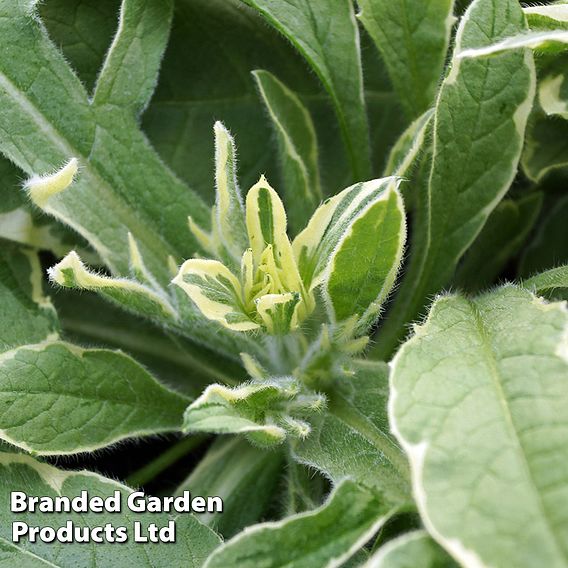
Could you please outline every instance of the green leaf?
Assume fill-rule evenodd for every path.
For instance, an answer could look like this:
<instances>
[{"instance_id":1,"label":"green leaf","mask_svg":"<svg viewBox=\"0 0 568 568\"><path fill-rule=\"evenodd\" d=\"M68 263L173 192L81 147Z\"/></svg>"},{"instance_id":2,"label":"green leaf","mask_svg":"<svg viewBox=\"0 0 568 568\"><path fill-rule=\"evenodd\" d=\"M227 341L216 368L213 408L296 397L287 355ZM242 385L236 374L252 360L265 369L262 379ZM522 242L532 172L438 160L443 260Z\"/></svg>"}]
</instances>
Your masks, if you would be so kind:
<instances>
[{"instance_id":1,"label":"green leaf","mask_svg":"<svg viewBox=\"0 0 568 568\"><path fill-rule=\"evenodd\" d=\"M383 201L389 196L399 183L396 178L390 177L356 184L344 190L339 194L325 200L312 216L307 226L294 240L292 246L298 265L301 277L306 286L314 288L322 282L324 270L328 267L330 258L341 239L348 233L356 219L364 211L375 203Z\"/></svg>"},{"instance_id":2,"label":"green leaf","mask_svg":"<svg viewBox=\"0 0 568 568\"><path fill-rule=\"evenodd\" d=\"M161 60L168 40L173 10L173 0L122 0L117 33L107 54L94 90L93 103L96 107L108 105L123 108L137 116L146 108L156 86Z\"/></svg>"},{"instance_id":3,"label":"green leaf","mask_svg":"<svg viewBox=\"0 0 568 568\"><path fill-rule=\"evenodd\" d=\"M401 263L406 237L406 221L402 199L395 186L391 185L381 196L364 209L353 219L334 249L324 279L324 295L332 321L344 321L354 315L358 316L357 328L364 330L373 324L394 284Z\"/></svg>"},{"instance_id":4,"label":"green leaf","mask_svg":"<svg viewBox=\"0 0 568 568\"><path fill-rule=\"evenodd\" d=\"M65 293L55 295L54 299L62 330L62 334L67 340L80 344L112 349L120 349L140 362L163 383L188 396L196 398L209 383L216 381L232 384L245 379L245 371L236 361L218 352L167 331L158 325L124 311L118 307L103 300L95 294L66 290ZM82 316L89 314L88 319Z\"/></svg>"},{"instance_id":5,"label":"green leaf","mask_svg":"<svg viewBox=\"0 0 568 568\"><path fill-rule=\"evenodd\" d=\"M306 59L318 76L330 96L334 106L355 179L364 179L369 177L370 171L369 135L364 101L361 59L359 49L359 34L351 1L345 0L321 0L315 4L308 4L301 0L282 2L278 0L242 0L247 4L259 11L274 27L288 38Z\"/></svg>"},{"instance_id":6,"label":"green leaf","mask_svg":"<svg viewBox=\"0 0 568 568\"><path fill-rule=\"evenodd\" d=\"M187 432L210 432L220 434L244 434L255 443L265 446L272 446L282 443L288 433L305 436L310 432L308 423L296 421L287 415L285 403L295 397L300 391L300 385L296 380L288 377L282 377L244 383L232 389L218 384L209 385L200 397L191 404L185 412L183 429Z\"/></svg>"},{"instance_id":7,"label":"green leaf","mask_svg":"<svg viewBox=\"0 0 568 568\"><path fill-rule=\"evenodd\" d=\"M322 472L336 482L347 477L367 486L376 488L384 494L384 500L396 504L409 502L408 466L400 448L389 431L386 409L388 394L388 367L385 363L358 361L351 366L352 374L331 397L328 412L323 413L319 420L314 420L313 432L304 440L295 442L292 447L295 459Z\"/></svg>"},{"instance_id":8,"label":"green leaf","mask_svg":"<svg viewBox=\"0 0 568 568\"><path fill-rule=\"evenodd\" d=\"M185 490L190 490L193 495L213 495L221 497L223 501L223 513L205 513L200 515L199 520L227 538L231 537L246 527L260 520L274 498L282 467L282 454L278 451L268 451L254 447L249 442L238 437L227 439L223 438L217 439L187 479L178 488L177 493L181 494Z\"/></svg>"},{"instance_id":9,"label":"green leaf","mask_svg":"<svg viewBox=\"0 0 568 568\"><path fill-rule=\"evenodd\" d=\"M533 115L527 133L527 138L522 159L522 165L524 172L530 180L536 183L540 182L550 173L568 167L568 121L553 117L547 117L544 113L536 111Z\"/></svg>"},{"instance_id":10,"label":"green leaf","mask_svg":"<svg viewBox=\"0 0 568 568\"><path fill-rule=\"evenodd\" d=\"M453 568L457 565L431 538L425 531L414 531L401 536L389 542L378 550L365 565L365 568Z\"/></svg>"},{"instance_id":11,"label":"green leaf","mask_svg":"<svg viewBox=\"0 0 568 568\"><path fill-rule=\"evenodd\" d=\"M439 83L446 59L450 36L454 21L453 12L454 0L404 0L397 2L390 0L359 0L360 11L359 18L373 39L385 62L392 81L406 114L410 120L416 119L433 105Z\"/></svg>"},{"instance_id":12,"label":"green leaf","mask_svg":"<svg viewBox=\"0 0 568 568\"><path fill-rule=\"evenodd\" d=\"M37 4L38 12L54 44L60 47L73 68L90 93L93 90L110 44L116 31L116 26L120 8L121 0L110 0L94 3L89 0L52 0Z\"/></svg>"},{"instance_id":13,"label":"green leaf","mask_svg":"<svg viewBox=\"0 0 568 568\"><path fill-rule=\"evenodd\" d=\"M427 134L431 127L434 115L434 111L430 109L414 121L410 125L399 138L391 150L384 171L384 177L393 176L404 177L408 175L418 159L427 141Z\"/></svg>"},{"instance_id":14,"label":"green leaf","mask_svg":"<svg viewBox=\"0 0 568 568\"><path fill-rule=\"evenodd\" d=\"M568 195L557 200L554 205L540 223L535 236L524 250L519 269L519 275L527 278L538 272L544 271L560 264L568 263L568 226L566 222L568 215Z\"/></svg>"},{"instance_id":15,"label":"green leaf","mask_svg":"<svg viewBox=\"0 0 568 568\"><path fill-rule=\"evenodd\" d=\"M190 259L183 264L173 282L185 292L207 318L218 322L226 328L237 331L248 331L260 328L259 324L254 322L244 309L242 288L240 283L227 267L218 261L212 260Z\"/></svg>"},{"instance_id":16,"label":"green leaf","mask_svg":"<svg viewBox=\"0 0 568 568\"><path fill-rule=\"evenodd\" d=\"M57 316L49 300L42 295L40 264L34 252L19 253L15 248L6 246L0 255L0 302L2 314L0 333L0 438L23 449L41 454L66 454L95 449L128 437L180 428L187 399L165 389L141 366L125 354L106 350L84 349L59 340Z\"/></svg>"},{"instance_id":17,"label":"green leaf","mask_svg":"<svg viewBox=\"0 0 568 568\"><path fill-rule=\"evenodd\" d=\"M116 442L124 438L180 429L187 399L165 389L153 377L131 358L119 352L93 349L86 350L65 342L56 341L23 346L4 353L0 358L0 400L3 410L0 420L1 438L21 448L40 454L67 454L93 450Z\"/></svg>"},{"instance_id":18,"label":"green leaf","mask_svg":"<svg viewBox=\"0 0 568 568\"><path fill-rule=\"evenodd\" d=\"M253 72L260 93L276 132L279 142L285 193L283 198L290 216L290 224L294 235L306 224L322 197L318 161L318 149L315 129L310 114L296 94L269 72L260 70Z\"/></svg>"},{"instance_id":19,"label":"green leaf","mask_svg":"<svg viewBox=\"0 0 568 568\"><path fill-rule=\"evenodd\" d=\"M568 7L565 2L557 1L550 5L543 5L527 6L523 8L525 14L531 30L549 30L568 29Z\"/></svg>"},{"instance_id":20,"label":"green leaf","mask_svg":"<svg viewBox=\"0 0 568 568\"><path fill-rule=\"evenodd\" d=\"M59 328L56 313L49 299L43 295L42 284L42 272L38 257L35 253L26 250L20 251L14 246L0 240L0 355L11 350L30 343L40 343L57 337Z\"/></svg>"},{"instance_id":21,"label":"green leaf","mask_svg":"<svg viewBox=\"0 0 568 568\"><path fill-rule=\"evenodd\" d=\"M120 565L129 568L145 566L184 566L195 568L202 566L206 558L220 543L219 537L212 531L200 523L194 515L186 514L175 517L166 513L132 513L125 504L131 489L115 481L87 471L63 471L20 454L0 453L0 478L1 482L0 505L2 513L0 527L0 556L4 562L18 566L33 567L47 566L65 568L80 566L92 566L98 568L110 568L117 565L117 545L106 542L96 544L62 543L55 541L50 543L36 542L31 544L25 536L20 543L12 543L12 521L24 522L33 527L50 527L57 529L71 521L75 527L103 527L108 523L115 527L126 526L130 539L119 545ZM121 499L121 513L56 513L30 512L14 514L10 512L10 490L23 491L30 496L55 498L59 496L78 497L85 489L91 497L108 498L118 491ZM144 529L152 522L159 527L166 526L170 520L175 520L176 530L176 545L165 543L136 543L133 538L134 522L139 521Z\"/></svg>"},{"instance_id":22,"label":"green leaf","mask_svg":"<svg viewBox=\"0 0 568 568\"><path fill-rule=\"evenodd\" d=\"M455 53L449 74L442 85L435 112L432 164L427 189L421 195L414 227L412 255L400 289L386 324L378 335L378 343L373 354L380 358L388 357L405 333L405 324L417 317L428 297L448 284L459 260L481 231L491 212L506 193L515 177L524 139L525 127L533 103L535 87L535 72L532 54L527 51L516 51L492 58L458 59L456 55L466 49L483 47L526 29L525 19L517 0L475 0L462 18L456 39Z\"/></svg>"},{"instance_id":23,"label":"green leaf","mask_svg":"<svg viewBox=\"0 0 568 568\"><path fill-rule=\"evenodd\" d=\"M568 265L564 265L534 276L522 282L522 285L526 288L538 294L542 294L560 289L568 289Z\"/></svg>"},{"instance_id":24,"label":"green leaf","mask_svg":"<svg viewBox=\"0 0 568 568\"><path fill-rule=\"evenodd\" d=\"M508 199L502 201L492 213L482 231L464 258L463 262L458 268L454 282L459 287L470 292L476 292L490 285L499 276L509 260L518 254L537 221L542 205L542 193L532 193L518 200Z\"/></svg>"},{"instance_id":25,"label":"green leaf","mask_svg":"<svg viewBox=\"0 0 568 568\"><path fill-rule=\"evenodd\" d=\"M132 279L107 277L88 270L84 265L78 255L73 251L62 260L48 270L49 277L52 282L66 288L94 291L115 303L128 310L160 322L166 322L175 321L178 317L176 311L165 294L155 290Z\"/></svg>"},{"instance_id":26,"label":"green leaf","mask_svg":"<svg viewBox=\"0 0 568 568\"><path fill-rule=\"evenodd\" d=\"M135 118L121 107L113 105L96 106L90 105L87 93L62 56L48 38L32 4L4 1L0 3L0 47L4 54L0 66L0 101L3 111L0 117L0 128L7 133L19 132L18 136L5 134L0 141L0 151L29 175L52 170L75 156L83 169L73 187L48 199L43 208L87 239L114 273L124 275L128 273L128 230L136 238L150 270L164 283L170 279L165 261L169 255L179 258L190 256L196 249L195 243L184 230L187 214L191 213L197 222L207 222L207 209L200 200L165 167L139 129Z\"/></svg>"},{"instance_id":27,"label":"green leaf","mask_svg":"<svg viewBox=\"0 0 568 568\"><path fill-rule=\"evenodd\" d=\"M214 127L215 137L215 168L216 196L215 219L221 242L236 262L240 262L241 256L248 244L243 201L237 181L237 163L236 148L234 140L228 131L220 122L216 122Z\"/></svg>"},{"instance_id":28,"label":"green leaf","mask_svg":"<svg viewBox=\"0 0 568 568\"><path fill-rule=\"evenodd\" d=\"M568 508L568 426L566 414L568 399L568 312L564 303L549 304L520 288L509 286L472 300L456 296L442 297L435 302L426 323L416 328L414 337L404 344L392 363L391 394L389 409L392 426L410 458L415 498L423 520L430 533L463 565L504 567L565 566L568 555L568 526L565 513Z\"/></svg>"},{"instance_id":29,"label":"green leaf","mask_svg":"<svg viewBox=\"0 0 568 568\"><path fill-rule=\"evenodd\" d=\"M205 568L255 568L261 563L266 568L287 567L292 568L308 566L340 566L371 538L388 517L389 511L378 497L373 492L358 485L352 481L346 479L337 487L323 506L314 511L289 517L279 522L261 524L250 528L219 547L209 558Z\"/></svg>"}]
</instances>

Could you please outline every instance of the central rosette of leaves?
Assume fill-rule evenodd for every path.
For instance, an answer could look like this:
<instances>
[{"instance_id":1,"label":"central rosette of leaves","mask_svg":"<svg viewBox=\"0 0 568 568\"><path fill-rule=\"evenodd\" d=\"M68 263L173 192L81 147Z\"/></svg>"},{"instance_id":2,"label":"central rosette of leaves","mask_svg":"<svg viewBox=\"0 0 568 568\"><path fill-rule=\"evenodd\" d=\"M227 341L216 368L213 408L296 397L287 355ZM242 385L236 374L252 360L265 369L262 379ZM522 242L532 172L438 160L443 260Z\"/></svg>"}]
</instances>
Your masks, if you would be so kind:
<instances>
[{"instance_id":1,"label":"central rosette of leaves","mask_svg":"<svg viewBox=\"0 0 568 568\"><path fill-rule=\"evenodd\" d=\"M392 177L357 183L324 201L314 212L303 230L290 241L286 213L282 201L263 176L248 192L244 203L236 178L236 151L233 139L221 123L215 125L215 166L216 198L210 230L203 230L190 217L189 226L200 245L199 255L183 263L173 281L179 289L168 288L146 267L145 252L129 233L130 277L105 275L89 270L74 251L49 270L51 280L62 286L91 290L178 333L192 337L195 323L203 318L227 328L222 331L244 349L241 358L251 380L234 388L218 384L209 386L185 411L184 430L223 433L243 433L262 445L281 443L287 436L304 437L310 432L310 417L325 407L326 397L317 391L327 391L337 378L349 376L350 358L363 350L368 340L367 335L394 283L401 261L406 235L405 216L397 178ZM77 160L71 160L63 169L50 176L30 180L26 186L32 198L40 207L69 187L78 169ZM258 344L249 350L252 342L242 335L253 331ZM311 202L305 201L305 207L312 213ZM212 324L211 334L218 332Z\"/></svg>"},{"instance_id":2,"label":"central rosette of leaves","mask_svg":"<svg viewBox=\"0 0 568 568\"><path fill-rule=\"evenodd\" d=\"M315 300L313 293L301 277L297 259L287 233L286 215L281 199L262 176L260 181L249 190L246 200L245 222L248 247L241 254L238 265L233 250L234 232L242 229L242 222L236 221L230 210L231 202L227 200L226 216L218 224L214 211L213 232L204 239L204 233L190 221L190 226L210 253L223 260L192 259L185 262L173 282L185 291L205 316L235 331L248 331L262 328L270 334L284 335L297 328L314 310ZM225 205L220 198L216 207L220 209ZM230 239L223 238L227 232L231 233ZM240 208L240 200L232 206Z\"/></svg>"}]
</instances>

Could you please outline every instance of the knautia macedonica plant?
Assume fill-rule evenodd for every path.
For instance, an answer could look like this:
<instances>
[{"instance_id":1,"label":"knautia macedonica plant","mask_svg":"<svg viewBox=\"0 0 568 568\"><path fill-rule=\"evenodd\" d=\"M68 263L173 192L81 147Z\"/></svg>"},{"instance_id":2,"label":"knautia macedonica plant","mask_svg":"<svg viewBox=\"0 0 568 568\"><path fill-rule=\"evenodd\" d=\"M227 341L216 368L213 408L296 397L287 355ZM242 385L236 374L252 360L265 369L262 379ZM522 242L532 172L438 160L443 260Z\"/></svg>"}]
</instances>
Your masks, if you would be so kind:
<instances>
[{"instance_id":1,"label":"knautia macedonica plant","mask_svg":"<svg viewBox=\"0 0 568 568\"><path fill-rule=\"evenodd\" d=\"M0 520L0 558L19 566L368 567L567 567L568 563L568 253L566 180L568 169L568 2L524 3L517 0L174 0L0 0ZM108 503L54 514L51 507L83 495ZM208 497L222 498L223 510L204 507Z\"/></svg>"}]
</instances>

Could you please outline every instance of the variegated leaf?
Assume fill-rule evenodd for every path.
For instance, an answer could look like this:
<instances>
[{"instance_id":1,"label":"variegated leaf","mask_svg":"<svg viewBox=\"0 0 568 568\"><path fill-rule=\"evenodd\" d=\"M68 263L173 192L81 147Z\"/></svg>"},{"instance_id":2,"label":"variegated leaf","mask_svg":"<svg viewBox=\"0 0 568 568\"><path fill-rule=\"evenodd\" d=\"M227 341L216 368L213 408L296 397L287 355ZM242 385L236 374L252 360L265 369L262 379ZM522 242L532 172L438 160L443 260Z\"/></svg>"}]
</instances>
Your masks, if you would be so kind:
<instances>
[{"instance_id":1,"label":"variegated leaf","mask_svg":"<svg viewBox=\"0 0 568 568\"><path fill-rule=\"evenodd\" d=\"M225 327L237 331L250 331L260 327L244 310L241 284L228 268L218 261L213 260L191 259L183 264L173 282L183 290L207 318L218 322Z\"/></svg>"}]
</instances>

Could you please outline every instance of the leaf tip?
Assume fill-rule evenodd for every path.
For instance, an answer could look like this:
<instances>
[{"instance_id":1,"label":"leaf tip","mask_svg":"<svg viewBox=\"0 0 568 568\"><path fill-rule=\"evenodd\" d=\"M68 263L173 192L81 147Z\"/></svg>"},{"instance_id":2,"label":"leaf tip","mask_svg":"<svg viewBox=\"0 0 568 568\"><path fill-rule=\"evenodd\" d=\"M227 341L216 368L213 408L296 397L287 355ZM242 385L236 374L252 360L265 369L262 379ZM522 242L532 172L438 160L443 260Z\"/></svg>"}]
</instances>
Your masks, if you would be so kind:
<instances>
[{"instance_id":1,"label":"leaf tip","mask_svg":"<svg viewBox=\"0 0 568 568\"><path fill-rule=\"evenodd\" d=\"M34 176L27 181L24 187L32 201L39 207L44 209L50 198L68 188L73 182L78 170L78 162L77 158L71 158L61 169L52 174L41 176Z\"/></svg>"}]
</instances>

